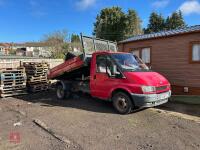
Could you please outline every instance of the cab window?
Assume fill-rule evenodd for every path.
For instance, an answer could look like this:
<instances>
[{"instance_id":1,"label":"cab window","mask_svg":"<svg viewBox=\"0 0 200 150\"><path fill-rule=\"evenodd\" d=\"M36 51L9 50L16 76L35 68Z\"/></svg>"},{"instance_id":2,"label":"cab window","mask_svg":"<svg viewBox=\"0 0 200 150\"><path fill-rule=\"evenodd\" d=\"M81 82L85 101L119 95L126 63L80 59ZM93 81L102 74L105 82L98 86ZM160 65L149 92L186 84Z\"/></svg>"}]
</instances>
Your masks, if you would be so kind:
<instances>
[{"instance_id":1,"label":"cab window","mask_svg":"<svg viewBox=\"0 0 200 150\"><path fill-rule=\"evenodd\" d=\"M96 72L101 73L106 73L106 56L104 55L98 55L96 58Z\"/></svg>"},{"instance_id":2,"label":"cab window","mask_svg":"<svg viewBox=\"0 0 200 150\"><path fill-rule=\"evenodd\" d=\"M114 63L109 56L105 55L98 55L96 58L96 72L101 73L106 73L111 77L115 75L116 71L118 71L117 67Z\"/></svg>"}]
</instances>

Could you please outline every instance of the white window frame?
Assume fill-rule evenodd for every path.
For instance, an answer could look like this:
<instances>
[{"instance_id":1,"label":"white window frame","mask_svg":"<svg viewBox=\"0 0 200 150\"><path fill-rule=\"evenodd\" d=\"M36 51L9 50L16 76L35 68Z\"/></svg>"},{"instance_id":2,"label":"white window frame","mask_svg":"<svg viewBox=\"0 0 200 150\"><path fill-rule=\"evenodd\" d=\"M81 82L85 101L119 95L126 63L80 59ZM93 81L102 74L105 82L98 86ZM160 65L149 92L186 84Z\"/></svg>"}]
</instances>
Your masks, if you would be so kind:
<instances>
[{"instance_id":1,"label":"white window frame","mask_svg":"<svg viewBox=\"0 0 200 150\"><path fill-rule=\"evenodd\" d=\"M200 41L196 41L198 42L191 42L191 43L190 46L191 44L190 49L190 63L200 63Z\"/></svg>"},{"instance_id":2,"label":"white window frame","mask_svg":"<svg viewBox=\"0 0 200 150\"><path fill-rule=\"evenodd\" d=\"M150 64L151 62L151 48L149 47L145 47L141 49L141 57L142 61L146 64ZM145 54L145 52L150 52L147 54ZM145 55L146 55L146 56L145 57ZM147 58L146 59L146 57L147 57Z\"/></svg>"},{"instance_id":3,"label":"white window frame","mask_svg":"<svg viewBox=\"0 0 200 150\"><path fill-rule=\"evenodd\" d=\"M192 61L200 61L200 44L193 44L192 49Z\"/></svg>"}]
</instances>

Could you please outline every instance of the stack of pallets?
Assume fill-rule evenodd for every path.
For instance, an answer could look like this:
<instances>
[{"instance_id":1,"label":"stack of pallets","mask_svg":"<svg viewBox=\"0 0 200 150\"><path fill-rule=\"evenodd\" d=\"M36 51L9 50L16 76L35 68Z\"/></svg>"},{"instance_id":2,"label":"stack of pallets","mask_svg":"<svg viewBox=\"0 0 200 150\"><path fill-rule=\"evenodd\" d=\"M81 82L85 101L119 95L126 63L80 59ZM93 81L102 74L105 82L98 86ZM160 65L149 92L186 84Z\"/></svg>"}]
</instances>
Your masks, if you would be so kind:
<instances>
[{"instance_id":1,"label":"stack of pallets","mask_svg":"<svg viewBox=\"0 0 200 150\"><path fill-rule=\"evenodd\" d=\"M19 68L6 68L0 69L0 97L6 97L19 95L26 94L26 77L25 68L21 67Z\"/></svg>"},{"instance_id":2,"label":"stack of pallets","mask_svg":"<svg viewBox=\"0 0 200 150\"><path fill-rule=\"evenodd\" d=\"M25 68L27 76L27 88L29 92L37 92L47 90L49 87L49 82L47 78L47 72L49 68L49 64L44 62L39 63L37 62L24 62L23 65Z\"/></svg>"}]
</instances>

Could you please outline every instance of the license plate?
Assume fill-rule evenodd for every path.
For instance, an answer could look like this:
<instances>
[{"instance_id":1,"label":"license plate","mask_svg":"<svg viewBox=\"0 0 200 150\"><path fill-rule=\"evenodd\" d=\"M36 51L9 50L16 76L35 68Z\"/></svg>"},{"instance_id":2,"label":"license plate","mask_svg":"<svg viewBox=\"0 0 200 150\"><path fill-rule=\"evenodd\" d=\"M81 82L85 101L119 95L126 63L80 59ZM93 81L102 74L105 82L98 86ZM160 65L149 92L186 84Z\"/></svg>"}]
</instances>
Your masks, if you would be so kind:
<instances>
[{"instance_id":1,"label":"license plate","mask_svg":"<svg viewBox=\"0 0 200 150\"><path fill-rule=\"evenodd\" d=\"M159 100L163 99L167 99L169 97L169 93L165 93L158 95L157 99Z\"/></svg>"}]
</instances>

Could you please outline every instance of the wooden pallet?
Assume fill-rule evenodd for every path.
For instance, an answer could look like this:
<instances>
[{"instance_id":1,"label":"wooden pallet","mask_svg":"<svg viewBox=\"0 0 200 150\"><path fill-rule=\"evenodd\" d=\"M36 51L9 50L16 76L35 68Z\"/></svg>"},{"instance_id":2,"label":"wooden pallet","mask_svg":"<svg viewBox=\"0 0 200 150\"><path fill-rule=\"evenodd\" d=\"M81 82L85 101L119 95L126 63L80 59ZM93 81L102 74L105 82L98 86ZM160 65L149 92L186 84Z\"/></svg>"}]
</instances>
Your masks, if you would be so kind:
<instances>
[{"instance_id":1,"label":"wooden pallet","mask_svg":"<svg viewBox=\"0 0 200 150\"><path fill-rule=\"evenodd\" d=\"M27 79L35 78L42 77L47 77L47 74L42 74L44 75L27 75Z\"/></svg>"},{"instance_id":2,"label":"wooden pallet","mask_svg":"<svg viewBox=\"0 0 200 150\"><path fill-rule=\"evenodd\" d=\"M44 81L48 81L47 78L47 76L40 76L38 77L31 77L27 79L27 82L31 82L42 81L40 82Z\"/></svg>"},{"instance_id":3,"label":"wooden pallet","mask_svg":"<svg viewBox=\"0 0 200 150\"><path fill-rule=\"evenodd\" d=\"M43 75L39 76L29 76L27 80L27 83L30 84L44 83L48 83L47 75Z\"/></svg>"},{"instance_id":4,"label":"wooden pallet","mask_svg":"<svg viewBox=\"0 0 200 150\"><path fill-rule=\"evenodd\" d=\"M28 91L31 92L35 92L44 91L49 89L49 84L48 83L44 84L38 83L40 84L30 85L29 84Z\"/></svg>"},{"instance_id":5,"label":"wooden pallet","mask_svg":"<svg viewBox=\"0 0 200 150\"><path fill-rule=\"evenodd\" d=\"M41 91L48 89L48 85L47 72L49 69L49 64L45 62L37 63L39 62L24 62L23 65L25 68L25 70L27 74L27 85L28 91L32 92Z\"/></svg>"},{"instance_id":6,"label":"wooden pallet","mask_svg":"<svg viewBox=\"0 0 200 150\"><path fill-rule=\"evenodd\" d=\"M47 71L37 71L31 70L33 71L26 71L27 75L30 76L36 76L43 75L47 74Z\"/></svg>"},{"instance_id":7,"label":"wooden pallet","mask_svg":"<svg viewBox=\"0 0 200 150\"><path fill-rule=\"evenodd\" d=\"M49 68L50 65L46 62L24 62L23 65L25 68Z\"/></svg>"},{"instance_id":8,"label":"wooden pallet","mask_svg":"<svg viewBox=\"0 0 200 150\"><path fill-rule=\"evenodd\" d=\"M25 68L23 67L19 67L17 68L0 68L0 74L5 73L25 73Z\"/></svg>"},{"instance_id":9,"label":"wooden pallet","mask_svg":"<svg viewBox=\"0 0 200 150\"><path fill-rule=\"evenodd\" d=\"M5 75L7 74L1 74L0 76L0 80L4 81L5 80L11 80L20 79L21 78L26 79L26 74L17 75L13 73L14 74Z\"/></svg>"},{"instance_id":10,"label":"wooden pallet","mask_svg":"<svg viewBox=\"0 0 200 150\"><path fill-rule=\"evenodd\" d=\"M0 69L0 97L5 97L18 95L25 94L26 92L26 76L25 69L24 67L20 67L18 68L6 68Z\"/></svg>"},{"instance_id":11,"label":"wooden pallet","mask_svg":"<svg viewBox=\"0 0 200 150\"><path fill-rule=\"evenodd\" d=\"M9 73L11 74L7 75L3 73L3 74L0 75L0 85L14 85L24 83L26 82L26 75L25 74L17 75L17 76L13 73L14 74Z\"/></svg>"},{"instance_id":12,"label":"wooden pallet","mask_svg":"<svg viewBox=\"0 0 200 150\"><path fill-rule=\"evenodd\" d=\"M4 98L5 97L15 96L18 95L27 94L26 89L26 85L17 85L15 86L1 86L0 89L0 97Z\"/></svg>"},{"instance_id":13,"label":"wooden pallet","mask_svg":"<svg viewBox=\"0 0 200 150\"><path fill-rule=\"evenodd\" d=\"M48 81L47 79L45 80L37 80L33 82L34 81L30 82L28 80L27 85L31 85L42 84L40 83L44 84L49 82Z\"/></svg>"},{"instance_id":14,"label":"wooden pallet","mask_svg":"<svg viewBox=\"0 0 200 150\"><path fill-rule=\"evenodd\" d=\"M8 85L0 86L0 90L3 91L11 90L20 89L25 89L26 87L26 82L25 84L13 85L15 86L11 85Z\"/></svg>"},{"instance_id":15,"label":"wooden pallet","mask_svg":"<svg viewBox=\"0 0 200 150\"><path fill-rule=\"evenodd\" d=\"M26 72L47 72L48 70L49 69L41 68L30 68L32 69L26 68Z\"/></svg>"},{"instance_id":16,"label":"wooden pallet","mask_svg":"<svg viewBox=\"0 0 200 150\"><path fill-rule=\"evenodd\" d=\"M21 90L23 91L16 91L12 92L14 91L7 93L1 93L1 90L0 93L0 97L2 98L15 96L24 95L28 93L24 90L25 91Z\"/></svg>"},{"instance_id":17,"label":"wooden pallet","mask_svg":"<svg viewBox=\"0 0 200 150\"><path fill-rule=\"evenodd\" d=\"M49 66L39 66L41 67L33 66L25 66L26 70L48 70L49 68Z\"/></svg>"},{"instance_id":18,"label":"wooden pallet","mask_svg":"<svg viewBox=\"0 0 200 150\"><path fill-rule=\"evenodd\" d=\"M24 73L17 73L13 72L15 73L9 72L11 73L0 73L0 75L1 79L8 78L13 78L17 77L26 76L26 74Z\"/></svg>"},{"instance_id":19,"label":"wooden pallet","mask_svg":"<svg viewBox=\"0 0 200 150\"><path fill-rule=\"evenodd\" d=\"M19 81L15 82L16 81L12 82L5 82L2 84L0 84L0 86L11 86L22 85L26 85L26 82L24 81Z\"/></svg>"}]
</instances>

